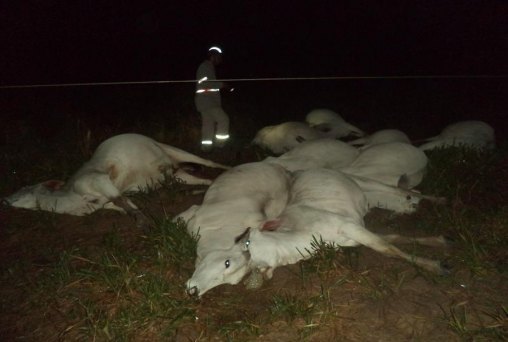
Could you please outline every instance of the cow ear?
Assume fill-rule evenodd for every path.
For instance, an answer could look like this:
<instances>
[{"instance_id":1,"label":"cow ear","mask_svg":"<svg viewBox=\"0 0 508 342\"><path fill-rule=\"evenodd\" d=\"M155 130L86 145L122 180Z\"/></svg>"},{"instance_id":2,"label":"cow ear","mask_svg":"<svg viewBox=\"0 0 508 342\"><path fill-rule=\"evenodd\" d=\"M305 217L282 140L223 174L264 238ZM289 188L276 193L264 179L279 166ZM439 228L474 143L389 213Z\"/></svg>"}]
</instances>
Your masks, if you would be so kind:
<instances>
[{"instance_id":1,"label":"cow ear","mask_svg":"<svg viewBox=\"0 0 508 342\"><path fill-rule=\"evenodd\" d=\"M313 128L322 132L327 133L331 131L331 127L329 123L323 123L313 126Z\"/></svg>"},{"instance_id":2,"label":"cow ear","mask_svg":"<svg viewBox=\"0 0 508 342\"><path fill-rule=\"evenodd\" d=\"M302 143L303 142L307 140L305 138L301 136L297 136L296 139L296 140L298 143Z\"/></svg>"},{"instance_id":3,"label":"cow ear","mask_svg":"<svg viewBox=\"0 0 508 342\"><path fill-rule=\"evenodd\" d=\"M99 198L95 197L97 196L89 195L86 194L81 196L85 202L92 204L99 204Z\"/></svg>"},{"instance_id":4,"label":"cow ear","mask_svg":"<svg viewBox=\"0 0 508 342\"><path fill-rule=\"evenodd\" d=\"M405 174L403 174L399 179L397 185L399 188L406 189L406 190L409 189L409 179L407 175Z\"/></svg>"},{"instance_id":5,"label":"cow ear","mask_svg":"<svg viewBox=\"0 0 508 342\"><path fill-rule=\"evenodd\" d=\"M243 233L235 238L235 243L238 244L238 243L244 246L245 246L246 250L248 247L249 242L250 244L249 238L250 240L250 232L251 228L249 226Z\"/></svg>"},{"instance_id":6,"label":"cow ear","mask_svg":"<svg viewBox=\"0 0 508 342\"><path fill-rule=\"evenodd\" d=\"M49 180L42 183L49 191L56 191L61 189L65 183L64 181L58 180Z\"/></svg>"},{"instance_id":7,"label":"cow ear","mask_svg":"<svg viewBox=\"0 0 508 342\"><path fill-rule=\"evenodd\" d=\"M274 231L280 227L281 221L280 219L276 219L274 220L270 220L265 222L262 227L261 230L264 231Z\"/></svg>"}]
</instances>

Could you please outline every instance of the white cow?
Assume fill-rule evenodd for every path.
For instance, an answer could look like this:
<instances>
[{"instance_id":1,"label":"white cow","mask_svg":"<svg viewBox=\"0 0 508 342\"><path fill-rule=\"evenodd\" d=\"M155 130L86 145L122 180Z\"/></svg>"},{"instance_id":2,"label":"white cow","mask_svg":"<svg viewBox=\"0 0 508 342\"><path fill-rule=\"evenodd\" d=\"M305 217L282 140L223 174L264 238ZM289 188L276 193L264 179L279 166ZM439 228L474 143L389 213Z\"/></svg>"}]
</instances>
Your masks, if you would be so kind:
<instances>
[{"instance_id":1,"label":"white cow","mask_svg":"<svg viewBox=\"0 0 508 342\"><path fill-rule=\"evenodd\" d=\"M339 169L348 174L372 179L388 185L410 189L416 186L422 181L428 161L425 153L416 147L405 143L397 142L374 145L362 151L356 160L354 160L349 166Z\"/></svg>"},{"instance_id":2,"label":"white cow","mask_svg":"<svg viewBox=\"0 0 508 342\"><path fill-rule=\"evenodd\" d=\"M144 219L137 207L127 198L121 195L126 192L144 190L149 186L154 187L160 186L166 174L173 175L189 184L211 184L210 180L194 177L178 166L183 163L194 163L216 168L228 169L229 167L199 157L177 148L160 143L148 137L137 134L123 134L109 138L100 144L89 161L84 164L71 178L68 182L58 181L49 181L26 187L6 198L7 203L15 207L37 210L42 210L81 216L102 208L118 210L130 213L140 219Z\"/></svg>"},{"instance_id":3,"label":"white cow","mask_svg":"<svg viewBox=\"0 0 508 342\"><path fill-rule=\"evenodd\" d=\"M267 157L262 161L280 165L290 171L304 170L316 168L320 168L341 169L349 166L358 157L360 152L355 148L340 140L328 139L321 139L312 141L305 142L291 150L278 157ZM416 211L418 204L423 198L438 203L442 203L445 199L423 195L415 191L408 190L382 183L376 180L379 176L372 177L370 173L363 171L364 168L379 167L377 160L384 158L380 155L370 163L356 162L362 169L353 169L356 174L369 174L373 179L363 177L353 174L348 174L357 183L365 194L370 208L376 207L391 210L397 213L411 213ZM422 156L426 158L422 152L413 147L408 150L413 152L418 156ZM390 149L386 157L391 164L392 153L400 151ZM406 173L410 169L403 165L402 173ZM379 153L383 153L383 149L376 149ZM405 148L406 153L401 154L402 157L408 154ZM398 167L396 172L401 172Z\"/></svg>"},{"instance_id":4,"label":"white cow","mask_svg":"<svg viewBox=\"0 0 508 342\"><path fill-rule=\"evenodd\" d=\"M229 249L234 245L234 240L230 237L240 235L248 226L257 226L267 219L273 218L280 214L287 203L290 180L290 174L281 166L260 162L239 165L223 173L215 180L206 193L202 204L193 206L184 212L176 216L175 220L180 218L187 222L187 228L188 232L199 236L197 250L196 269L193 276L188 282L188 289L197 286L201 294L218 285L223 283L222 278L215 278L213 274L206 273L206 265L214 262L215 255ZM228 283L235 284L241 280L243 276L238 277L234 274L229 274ZM212 276L202 278L203 274Z\"/></svg>"},{"instance_id":5,"label":"white cow","mask_svg":"<svg viewBox=\"0 0 508 342\"><path fill-rule=\"evenodd\" d=\"M350 135L353 136L361 137L365 135L363 131L347 122L337 113L331 110L327 109L315 109L308 113L306 117L306 121L310 126L315 128L325 133L327 137L334 138L340 138L345 137Z\"/></svg>"},{"instance_id":6,"label":"white cow","mask_svg":"<svg viewBox=\"0 0 508 342\"><path fill-rule=\"evenodd\" d=\"M372 134L349 142L347 143L353 146L358 146L359 150L365 149L371 146L378 144L393 142L401 142L411 144L409 137L403 132L399 130L395 129L383 129Z\"/></svg>"},{"instance_id":7,"label":"white cow","mask_svg":"<svg viewBox=\"0 0 508 342\"><path fill-rule=\"evenodd\" d=\"M326 134L320 131L310 127L306 123L300 122L286 122L281 124L265 127L258 131L251 144L253 144L269 150L276 154L281 154L290 150L297 146L302 142L314 140L326 137Z\"/></svg>"},{"instance_id":8,"label":"white cow","mask_svg":"<svg viewBox=\"0 0 508 342\"><path fill-rule=\"evenodd\" d=\"M444 128L442 132L437 136L425 139L426 143L418 147L422 150L429 150L438 147L442 147L463 145L480 149L491 149L495 147L495 136L494 129L486 123L482 121L463 121L452 124Z\"/></svg>"},{"instance_id":9,"label":"white cow","mask_svg":"<svg viewBox=\"0 0 508 342\"><path fill-rule=\"evenodd\" d=\"M264 161L282 166L291 172L293 171L324 167L325 168L339 168L347 166L358 157L359 153L358 149L339 140L331 139L319 139L316 140L304 142L293 149L285 153L278 157L266 157Z\"/></svg>"},{"instance_id":10,"label":"white cow","mask_svg":"<svg viewBox=\"0 0 508 342\"><path fill-rule=\"evenodd\" d=\"M275 268L294 263L311 256L305 252L312 249L312 243L315 238L341 246L353 246L364 245L389 256L402 258L430 271L438 273L446 273L438 261L413 256L405 253L388 242L396 242L404 243L415 242L431 245L446 245L444 237L437 237L414 239L394 235L380 236L369 231L364 226L363 218L367 210L367 202L361 189L346 175L338 171L323 169L312 169L295 173L290 192L290 201L284 210L277 218L266 221L257 228L247 230L236 238L229 236L237 242L228 250L217 251L201 265L200 269L187 284L189 292L200 296L213 287L225 283L236 284L252 270L259 269L267 278L271 277Z\"/></svg>"},{"instance_id":11,"label":"white cow","mask_svg":"<svg viewBox=\"0 0 508 342\"><path fill-rule=\"evenodd\" d=\"M369 209L376 208L386 209L394 212L398 214L410 214L416 211L421 200L426 200L438 204L442 204L446 203L446 199L442 197L437 197L428 195L424 195L417 191L388 185L372 179L348 174L346 175L359 186L365 195Z\"/></svg>"}]
</instances>

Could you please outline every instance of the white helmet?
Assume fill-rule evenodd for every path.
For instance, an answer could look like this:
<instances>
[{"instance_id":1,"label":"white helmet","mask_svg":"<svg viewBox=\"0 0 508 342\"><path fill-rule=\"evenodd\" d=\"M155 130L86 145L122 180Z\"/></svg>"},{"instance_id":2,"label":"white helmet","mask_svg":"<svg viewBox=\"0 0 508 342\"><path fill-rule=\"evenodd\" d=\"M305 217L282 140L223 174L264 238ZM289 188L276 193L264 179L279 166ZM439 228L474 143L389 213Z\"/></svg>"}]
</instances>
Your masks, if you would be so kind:
<instances>
[{"instance_id":1,"label":"white helmet","mask_svg":"<svg viewBox=\"0 0 508 342\"><path fill-rule=\"evenodd\" d=\"M208 51L209 52L213 52L211 51L218 52L220 54L222 54L222 49L220 47L216 46L213 46L209 48Z\"/></svg>"}]
</instances>

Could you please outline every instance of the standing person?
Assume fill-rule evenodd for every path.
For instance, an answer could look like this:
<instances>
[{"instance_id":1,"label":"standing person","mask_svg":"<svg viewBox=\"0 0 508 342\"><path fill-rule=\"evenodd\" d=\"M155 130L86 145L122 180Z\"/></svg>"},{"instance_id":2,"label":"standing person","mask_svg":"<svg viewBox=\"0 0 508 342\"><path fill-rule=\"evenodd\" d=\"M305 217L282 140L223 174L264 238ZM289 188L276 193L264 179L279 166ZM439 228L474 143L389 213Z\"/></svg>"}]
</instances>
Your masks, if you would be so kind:
<instances>
[{"instance_id":1,"label":"standing person","mask_svg":"<svg viewBox=\"0 0 508 342\"><path fill-rule=\"evenodd\" d=\"M223 147L229 137L229 118L222 108L220 89L225 87L224 83L216 80L215 67L221 64L222 60L222 51L219 47L213 46L208 49L207 59L200 64L196 73L196 78L198 81L196 87L195 104L201 115L202 121L202 132L201 149L204 151L209 151L213 148L214 140L217 147Z\"/></svg>"}]
</instances>

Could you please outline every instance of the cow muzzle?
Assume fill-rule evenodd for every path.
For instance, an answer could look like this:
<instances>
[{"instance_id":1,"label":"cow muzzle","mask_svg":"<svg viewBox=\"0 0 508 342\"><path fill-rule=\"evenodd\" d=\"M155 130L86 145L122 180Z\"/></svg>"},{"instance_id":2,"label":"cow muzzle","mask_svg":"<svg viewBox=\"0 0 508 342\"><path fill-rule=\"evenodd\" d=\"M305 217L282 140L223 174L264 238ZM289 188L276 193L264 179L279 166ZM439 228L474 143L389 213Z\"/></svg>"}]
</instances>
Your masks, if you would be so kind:
<instances>
[{"instance_id":1,"label":"cow muzzle","mask_svg":"<svg viewBox=\"0 0 508 342\"><path fill-rule=\"evenodd\" d=\"M199 296L199 288L198 290L197 286L192 286L194 287L189 288L188 287L186 291L189 296L191 296L195 297Z\"/></svg>"}]
</instances>

